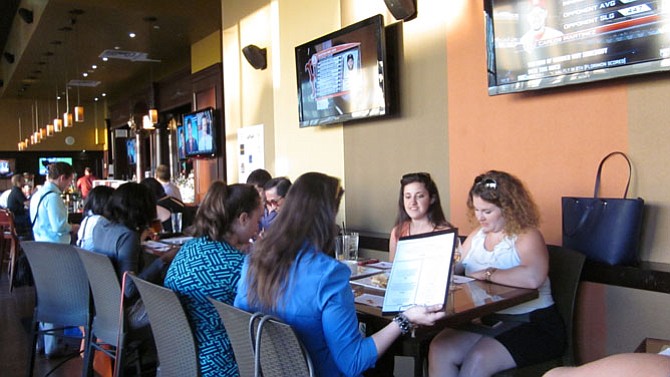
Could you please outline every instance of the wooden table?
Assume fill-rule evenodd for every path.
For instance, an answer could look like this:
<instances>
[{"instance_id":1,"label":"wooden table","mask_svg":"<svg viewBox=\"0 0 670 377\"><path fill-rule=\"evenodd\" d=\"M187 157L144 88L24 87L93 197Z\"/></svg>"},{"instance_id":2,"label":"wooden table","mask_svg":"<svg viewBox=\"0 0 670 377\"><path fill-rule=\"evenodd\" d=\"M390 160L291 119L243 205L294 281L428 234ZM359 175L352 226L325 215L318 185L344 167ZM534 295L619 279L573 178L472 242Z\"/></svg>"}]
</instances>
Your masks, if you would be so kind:
<instances>
[{"instance_id":1,"label":"wooden table","mask_svg":"<svg viewBox=\"0 0 670 377\"><path fill-rule=\"evenodd\" d=\"M438 333L446 327L452 327L464 324L482 316L496 312L537 298L539 294L537 290L511 287L482 281L472 281L464 284L456 285L457 288L450 291L445 309L448 313L446 317L431 327L418 327L412 334L401 338L403 355L414 357L415 361L414 374L423 375L423 361L426 357L429 341ZM356 309L359 314L360 321L370 324L374 323L376 328L392 320L393 316L382 316L381 308L355 303ZM354 285L355 290L362 290L366 293L383 296L385 291L368 288L363 288Z\"/></svg>"},{"instance_id":2,"label":"wooden table","mask_svg":"<svg viewBox=\"0 0 670 377\"><path fill-rule=\"evenodd\" d=\"M451 290L448 296L446 305L447 317L437 323L433 328L441 329L445 327L461 325L479 317L499 311L537 298L539 295L538 290L512 287L481 281L472 281L468 283L457 285L455 290ZM356 303L356 310L360 313L386 319L390 321L393 316L382 316L380 308L362 304ZM384 291L365 287L363 292L383 296Z\"/></svg>"}]
</instances>

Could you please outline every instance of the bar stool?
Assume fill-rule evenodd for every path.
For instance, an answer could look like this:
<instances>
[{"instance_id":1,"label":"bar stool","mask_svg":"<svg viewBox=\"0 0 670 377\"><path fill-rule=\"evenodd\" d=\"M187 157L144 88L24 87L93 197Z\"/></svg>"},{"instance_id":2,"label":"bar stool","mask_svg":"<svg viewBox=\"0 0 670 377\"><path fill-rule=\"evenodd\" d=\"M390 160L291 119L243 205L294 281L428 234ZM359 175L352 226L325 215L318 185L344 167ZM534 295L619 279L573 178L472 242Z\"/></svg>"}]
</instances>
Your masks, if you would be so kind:
<instances>
[{"instance_id":1,"label":"bar stool","mask_svg":"<svg viewBox=\"0 0 670 377\"><path fill-rule=\"evenodd\" d=\"M14 221L13 215L9 209L0 209L0 228L2 231L2 238L0 250L0 259L4 264L5 260L5 251L9 249L8 259L7 260L8 266L7 271L9 279L9 288L10 294L13 290L15 269L18 257L19 245L19 241Z\"/></svg>"}]
</instances>

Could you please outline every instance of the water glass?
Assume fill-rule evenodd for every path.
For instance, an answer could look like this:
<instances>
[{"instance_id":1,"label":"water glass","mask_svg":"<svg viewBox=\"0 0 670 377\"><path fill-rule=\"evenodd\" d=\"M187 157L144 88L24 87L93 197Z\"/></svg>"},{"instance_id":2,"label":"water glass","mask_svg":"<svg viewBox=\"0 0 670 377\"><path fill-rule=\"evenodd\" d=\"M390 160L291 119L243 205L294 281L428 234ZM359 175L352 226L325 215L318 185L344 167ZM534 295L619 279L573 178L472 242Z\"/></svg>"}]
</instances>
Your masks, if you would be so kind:
<instances>
[{"instance_id":1,"label":"water glass","mask_svg":"<svg viewBox=\"0 0 670 377\"><path fill-rule=\"evenodd\" d=\"M338 236L336 240L335 255L337 260L351 260L356 261L358 257L359 234L356 232L347 232Z\"/></svg>"},{"instance_id":2,"label":"water glass","mask_svg":"<svg viewBox=\"0 0 670 377\"><path fill-rule=\"evenodd\" d=\"M181 233L182 231L182 214L181 212L171 213L171 221L172 229L173 233Z\"/></svg>"}]
</instances>

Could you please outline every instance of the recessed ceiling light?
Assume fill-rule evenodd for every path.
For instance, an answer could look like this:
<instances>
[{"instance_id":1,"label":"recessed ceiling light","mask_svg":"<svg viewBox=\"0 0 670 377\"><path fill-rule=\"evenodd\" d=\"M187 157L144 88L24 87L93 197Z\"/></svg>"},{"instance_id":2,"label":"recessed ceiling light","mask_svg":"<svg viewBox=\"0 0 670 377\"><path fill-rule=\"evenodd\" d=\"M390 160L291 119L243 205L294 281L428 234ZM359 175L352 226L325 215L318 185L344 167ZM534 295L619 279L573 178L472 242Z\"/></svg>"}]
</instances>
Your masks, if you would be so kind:
<instances>
[{"instance_id":1,"label":"recessed ceiling light","mask_svg":"<svg viewBox=\"0 0 670 377\"><path fill-rule=\"evenodd\" d=\"M106 62L107 60L108 62L108 58L107 57L103 57L102 60Z\"/></svg>"},{"instance_id":2,"label":"recessed ceiling light","mask_svg":"<svg viewBox=\"0 0 670 377\"><path fill-rule=\"evenodd\" d=\"M101 95L102 97L106 97L106 93L102 93Z\"/></svg>"},{"instance_id":3,"label":"recessed ceiling light","mask_svg":"<svg viewBox=\"0 0 670 377\"><path fill-rule=\"evenodd\" d=\"M94 64L90 67L93 69L97 69L97 65Z\"/></svg>"},{"instance_id":4,"label":"recessed ceiling light","mask_svg":"<svg viewBox=\"0 0 670 377\"><path fill-rule=\"evenodd\" d=\"M130 38L135 38L136 36L137 35L133 32L130 32L129 35Z\"/></svg>"},{"instance_id":5,"label":"recessed ceiling light","mask_svg":"<svg viewBox=\"0 0 670 377\"><path fill-rule=\"evenodd\" d=\"M87 72L83 72L82 75L83 77L87 77L88 75L88 73Z\"/></svg>"}]
</instances>

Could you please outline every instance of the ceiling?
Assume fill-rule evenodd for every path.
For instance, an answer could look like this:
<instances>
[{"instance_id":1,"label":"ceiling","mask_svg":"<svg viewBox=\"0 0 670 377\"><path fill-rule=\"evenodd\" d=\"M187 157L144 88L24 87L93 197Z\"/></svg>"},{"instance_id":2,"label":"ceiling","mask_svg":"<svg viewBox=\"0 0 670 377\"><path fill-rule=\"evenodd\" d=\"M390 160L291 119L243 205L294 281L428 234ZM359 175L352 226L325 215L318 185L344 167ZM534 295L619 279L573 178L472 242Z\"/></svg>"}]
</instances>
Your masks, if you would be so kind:
<instances>
[{"instance_id":1,"label":"ceiling","mask_svg":"<svg viewBox=\"0 0 670 377\"><path fill-rule=\"evenodd\" d=\"M80 95L81 101L90 101L104 93L114 98L148 87L149 83L185 67L190 67L190 45L221 29L221 0L48 0L42 15L34 14L34 31L27 41L27 46L22 55L10 49L11 42L4 43L12 29L26 29L20 17L9 18L0 16L0 50L15 55L15 61L11 65L14 71L11 77L5 77L0 93L0 98L55 99L57 93L62 96L67 82L69 87L70 103ZM17 14L17 1L0 0L0 14ZM124 58L111 58L105 62L99 57L107 49L111 55ZM71 80L85 80L85 86L78 86ZM4 56L0 56L5 67L9 64ZM134 38L129 37L130 31L138 35ZM132 54L120 53L123 51L137 52ZM81 75L85 72L89 73L88 78Z\"/></svg>"}]
</instances>

